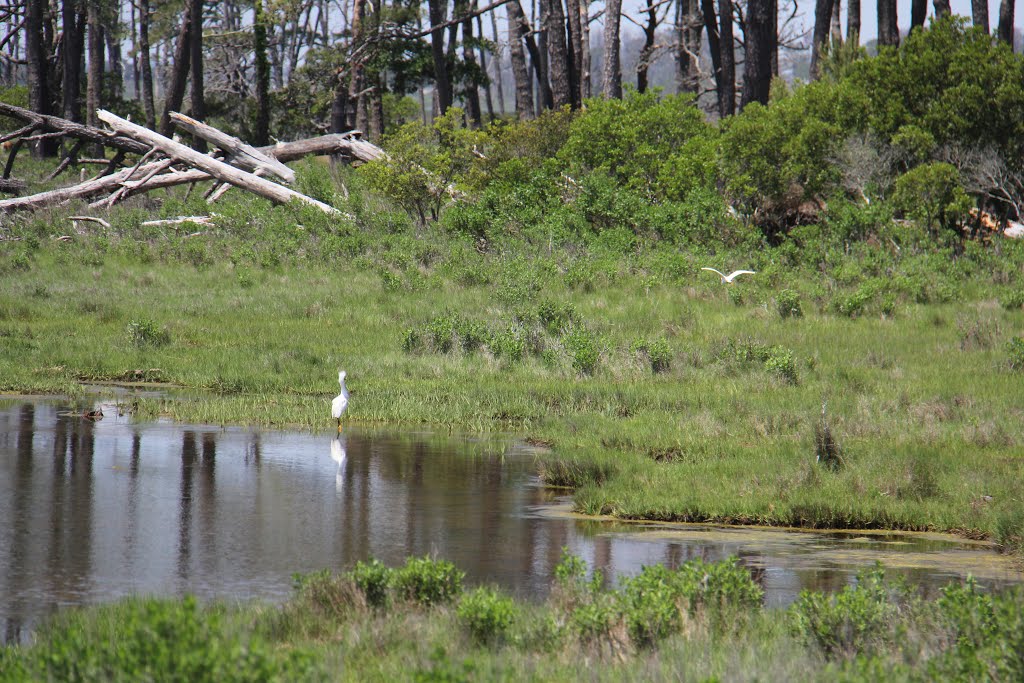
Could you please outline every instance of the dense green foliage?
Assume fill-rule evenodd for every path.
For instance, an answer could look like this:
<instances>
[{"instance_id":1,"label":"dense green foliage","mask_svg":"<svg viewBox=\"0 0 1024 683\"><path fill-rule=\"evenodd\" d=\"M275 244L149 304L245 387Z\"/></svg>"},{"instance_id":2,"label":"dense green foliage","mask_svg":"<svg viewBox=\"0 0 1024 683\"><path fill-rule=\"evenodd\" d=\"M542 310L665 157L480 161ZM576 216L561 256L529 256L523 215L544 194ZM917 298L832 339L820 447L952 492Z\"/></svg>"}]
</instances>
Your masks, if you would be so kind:
<instances>
[{"instance_id":1,"label":"dense green foliage","mask_svg":"<svg viewBox=\"0 0 1024 683\"><path fill-rule=\"evenodd\" d=\"M1024 592L1018 589L997 593L983 592L973 580L949 584L936 599L926 599L887 577L880 566L859 575L856 582L833 595L806 590L788 610L763 608L760 589L735 558L718 563L688 562L673 570L653 565L615 587L606 585L599 573L588 579L585 562L564 552L550 596L539 604L518 601L489 586L453 594L454 603L417 600L394 585L387 611L373 607L375 589L363 581L368 566L396 577L411 570L424 577L450 571L447 561L421 558L393 570L374 561L339 575L323 571L296 577L294 594L283 606L199 604L194 600L138 599L62 613L40 629L31 643L0 648L0 681L205 681L570 680L908 680L1018 680L1024 673Z\"/></svg>"}]
</instances>

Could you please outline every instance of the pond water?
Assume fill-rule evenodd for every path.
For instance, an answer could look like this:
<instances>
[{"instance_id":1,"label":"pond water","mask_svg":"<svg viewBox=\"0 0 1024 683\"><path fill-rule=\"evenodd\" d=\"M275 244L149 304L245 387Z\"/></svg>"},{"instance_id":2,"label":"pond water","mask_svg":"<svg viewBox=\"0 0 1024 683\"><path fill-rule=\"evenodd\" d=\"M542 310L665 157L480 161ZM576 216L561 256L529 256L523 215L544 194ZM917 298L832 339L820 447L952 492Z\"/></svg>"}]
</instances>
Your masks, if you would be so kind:
<instances>
[{"instance_id":1,"label":"pond water","mask_svg":"<svg viewBox=\"0 0 1024 683\"><path fill-rule=\"evenodd\" d=\"M202 597L283 599L290 594L293 572L348 568L356 561L375 557L394 566L410 555L432 554L455 562L471 583L494 582L525 598L545 595L564 545L612 578L636 573L643 565L661 562L674 566L693 558L716 560L736 554L764 587L768 605L788 605L803 588L835 590L850 583L858 570L878 560L930 591L968 572L993 587L1023 580L1010 559L995 554L990 545L934 534L825 533L667 524L631 524L573 516L568 497L540 486L531 449L507 440L478 440L419 433L389 433L347 428L342 435L201 426L162 422L139 423L118 414L117 405L95 401L74 406L63 399L0 399L0 637L5 642L23 640L39 619L61 607L106 601L130 594L196 594ZM99 407L104 418L89 421L81 413Z\"/></svg>"}]
</instances>

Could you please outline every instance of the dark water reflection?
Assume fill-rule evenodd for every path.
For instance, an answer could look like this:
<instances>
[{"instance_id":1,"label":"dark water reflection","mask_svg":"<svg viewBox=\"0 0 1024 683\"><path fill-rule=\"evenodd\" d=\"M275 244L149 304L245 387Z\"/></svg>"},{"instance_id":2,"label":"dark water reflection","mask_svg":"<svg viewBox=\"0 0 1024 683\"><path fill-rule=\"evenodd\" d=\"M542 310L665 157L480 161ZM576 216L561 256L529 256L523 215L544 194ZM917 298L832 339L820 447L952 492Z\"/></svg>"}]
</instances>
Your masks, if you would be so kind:
<instances>
[{"instance_id":1,"label":"dark water reflection","mask_svg":"<svg viewBox=\"0 0 1024 683\"><path fill-rule=\"evenodd\" d=\"M394 566L410 555L434 554L455 561L472 583L495 582L523 596L544 596L564 545L613 577L636 573L643 565L661 562L674 566L696 557L712 560L737 554L765 587L768 604L787 604L803 587L834 590L850 583L855 572L879 558L922 586L933 588L970 571L991 586L1021 580L1008 561L986 549L926 536L872 536L609 523L578 519L566 512L565 501L537 485L532 455L517 446L416 435L397 436L354 430L340 436L153 423L135 424L106 404L102 421L92 422L66 404L51 400L0 400L0 575L0 614L5 642L22 639L39 618L59 607L105 601L132 593L278 599L290 594L292 572L347 568L357 560L376 557Z\"/></svg>"}]
</instances>

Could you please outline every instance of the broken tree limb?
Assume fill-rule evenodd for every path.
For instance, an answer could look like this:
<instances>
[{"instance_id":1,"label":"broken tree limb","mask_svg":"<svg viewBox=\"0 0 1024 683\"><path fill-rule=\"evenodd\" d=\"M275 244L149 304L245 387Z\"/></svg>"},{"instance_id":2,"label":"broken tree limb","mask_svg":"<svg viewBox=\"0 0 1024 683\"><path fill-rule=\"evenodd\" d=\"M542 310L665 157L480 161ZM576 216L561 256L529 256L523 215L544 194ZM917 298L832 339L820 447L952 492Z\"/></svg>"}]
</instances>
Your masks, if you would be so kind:
<instances>
[{"instance_id":1,"label":"broken tree limb","mask_svg":"<svg viewBox=\"0 0 1024 683\"><path fill-rule=\"evenodd\" d=\"M148 148L134 139L120 135L113 135L106 131L53 116L39 114L23 108L0 102L0 114L23 121L43 133L57 133L133 153L142 154L146 152Z\"/></svg>"},{"instance_id":2,"label":"broken tree limb","mask_svg":"<svg viewBox=\"0 0 1024 683\"><path fill-rule=\"evenodd\" d=\"M145 221L139 225L146 227L167 226L176 226L188 223L200 225L213 225L213 220L215 213L208 216L186 216L170 219L165 219Z\"/></svg>"},{"instance_id":3,"label":"broken tree limb","mask_svg":"<svg viewBox=\"0 0 1024 683\"><path fill-rule=\"evenodd\" d=\"M232 164L253 172L263 169L264 172L268 171L287 183L295 183L295 172L283 163L234 137L196 120L177 112L171 112L170 117L176 126L184 131L201 138L223 150L228 156Z\"/></svg>"},{"instance_id":4,"label":"broken tree limb","mask_svg":"<svg viewBox=\"0 0 1024 683\"><path fill-rule=\"evenodd\" d=\"M22 210L32 210L60 204L75 199L87 199L101 195L107 195L125 185L129 188L121 200L142 190L137 187L137 182L129 179L139 172L142 178L163 162L157 161L144 164L135 169L126 169L114 174L89 180L83 180L80 184L26 196L0 200L0 212L10 212ZM281 161L293 161L309 155L334 155L339 157L367 162L384 155L383 150L366 141L352 139L345 134L331 134L324 136L260 148L265 153L271 155ZM209 181L214 179L203 171L193 170L162 173L150 179L145 185L144 191L170 187L187 183ZM21 140L15 140L12 145L18 145Z\"/></svg>"},{"instance_id":5,"label":"broken tree limb","mask_svg":"<svg viewBox=\"0 0 1024 683\"><path fill-rule=\"evenodd\" d=\"M75 216L70 216L69 218L74 224L80 221L85 222L94 222L99 224L108 229L112 227L110 223L102 218L82 215L77 215Z\"/></svg>"},{"instance_id":6,"label":"broken tree limb","mask_svg":"<svg viewBox=\"0 0 1024 683\"><path fill-rule=\"evenodd\" d=\"M97 117L117 132L144 142L147 146L156 147L169 156L179 160L214 177L264 197L276 203L288 203L291 199L296 199L319 208L326 213L335 214L340 213L337 209L317 200L219 161L163 136L155 132L127 121L107 111L100 109L97 113Z\"/></svg>"}]
</instances>

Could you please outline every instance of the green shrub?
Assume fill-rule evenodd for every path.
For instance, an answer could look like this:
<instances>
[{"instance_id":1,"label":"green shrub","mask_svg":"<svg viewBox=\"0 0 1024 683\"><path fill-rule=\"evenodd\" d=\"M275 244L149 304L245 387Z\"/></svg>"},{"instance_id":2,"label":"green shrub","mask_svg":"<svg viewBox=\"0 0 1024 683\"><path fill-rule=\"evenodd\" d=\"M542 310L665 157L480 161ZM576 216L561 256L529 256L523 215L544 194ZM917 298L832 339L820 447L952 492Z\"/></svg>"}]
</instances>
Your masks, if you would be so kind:
<instances>
[{"instance_id":1,"label":"green shrub","mask_svg":"<svg viewBox=\"0 0 1024 683\"><path fill-rule=\"evenodd\" d=\"M645 357L651 366L652 372L656 374L670 370L673 353L668 341L663 337L659 337L653 340L649 340L641 338L633 341L630 347L632 353L641 355Z\"/></svg>"},{"instance_id":2,"label":"green shrub","mask_svg":"<svg viewBox=\"0 0 1024 683\"><path fill-rule=\"evenodd\" d=\"M651 647L678 630L681 622L681 614L678 602L681 597L675 574L663 565L644 566L639 574L624 581L622 591L626 625L632 641L642 647Z\"/></svg>"},{"instance_id":3,"label":"green shrub","mask_svg":"<svg viewBox=\"0 0 1024 683\"><path fill-rule=\"evenodd\" d=\"M1019 310L1024 308L1024 289L1016 289L1006 293L998 299L1002 307L1008 310Z\"/></svg>"},{"instance_id":4,"label":"green shrub","mask_svg":"<svg viewBox=\"0 0 1024 683\"><path fill-rule=\"evenodd\" d=\"M899 636L905 627L898 617L910 599L909 589L901 582L887 582L884 571L880 565L858 573L856 585L844 587L842 591L832 595L804 590L789 610L791 626L795 634L809 643L817 644L829 657L850 657L856 654L869 656L881 652L885 646L899 641Z\"/></svg>"},{"instance_id":5,"label":"green shrub","mask_svg":"<svg viewBox=\"0 0 1024 683\"><path fill-rule=\"evenodd\" d=\"M569 303L557 304L549 300L542 300L537 307L537 317L541 325L551 334L558 334L565 328L576 323L580 322L580 318L573 304Z\"/></svg>"},{"instance_id":6,"label":"green shrub","mask_svg":"<svg viewBox=\"0 0 1024 683\"><path fill-rule=\"evenodd\" d=\"M833 302L832 306L835 311L840 314L847 317L854 318L862 315L875 296L875 292L873 288L869 286L863 285L854 292L845 296L839 295Z\"/></svg>"},{"instance_id":7,"label":"green shrub","mask_svg":"<svg viewBox=\"0 0 1024 683\"><path fill-rule=\"evenodd\" d=\"M1024 371L1024 337L1014 337L1007 343L1008 366L1011 371L1019 372Z\"/></svg>"},{"instance_id":8,"label":"green shrub","mask_svg":"<svg viewBox=\"0 0 1024 683\"><path fill-rule=\"evenodd\" d=\"M368 562L357 562L350 575L357 588L362 592L368 605L375 607L386 607L390 601L390 588L396 579L394 570L386 566L377 559L372 559Z\"/></svg>"},{"instance_id":9,"label":"green shrub","mask_svg":"<svg viewBox=\"0 0 1024 683\"><path fill-rule=\"evenodd\" d=\"M462 592L462 581L465 574L458 570L451 562L428 557L418 558L410 557L404 566L394 572L393 584L399 595L406 599L428 606L450 602Z\"/></svg>"},{"instance_id":10,"label":"green shrub","mask_svg":"<svg viewBox=\"0 0 1024 683\"><path fill-rule=\"evenodd\" d=\"M152 599L130 599L89 612L71 610L60 614L40 631L34 644L22 652L19 668L27 674L23 680L86 681L208 681L300 680L313 674L313 657L303 649L290 649L284 654L279 654L255 635L242 636L227 626L223 607L201 608L193 596L178 600Z\"/></svg>"},{"instance_id":11,"label":"green shrub","mask_svg":"<svg viewBox=\"0 0 1024 683\"><path fill-rule=\"evenodd\" d=\"M488 342L488 348L495 357L514 363L521 361L526 353L526 340L522 330L517 326L511 326L506 330L492 334Z\"/></svg>"},{"instance_id":12,"label":"green shrub","mask_svg":"<svg viewBox=\"0 0 1024 683\"><path fill-rule=\"evenodd\" d=\"M776 300L777 310L781 318L798 318L803 316L802 308L799 294L795 290L789 289L784 289L777 295Z\"/></svg>"},{"instance_id":13,"label":"green shrub","mask_svg":"<svg viewBox=\"0 0 1024 683\"><path fill-rule=\"evenodd\" d=\"M475 641L481 644L492 644L505 639L515 620L516 614L516 606L514 600L488 587L481 587L462 596L457 609L457 616Z\"/></svg>"},{"instance_id":14,"label":"green shrub","mask_svg":"<svg viewBox=\"0 0 1024 683\"><path fill-rule=\"evenodd\" d=\"M596 370L600 357L600 353L596 337L582 325L575 325L564 334L561 339L563 347L571 359L573 368L582 375L592 375Z\"/></svg>"},{"instance_id":15,"label":"green shrub","mask_svg":"<svg viewBox=\"0 0 1024 683\"><path fill-rule=\"evenodd\" d=\"M795 355L791 350L781 347L774 347L770 352L768 357L764 362L764 366L767 371L775 375L787 383L793 385L797 384L799 380Z\"/></svg>"},{"instance_id":16,"label":"green shrub","mask_svg":"<svg viewBox=\"0 0 1024 683\"><path fill-rule=\"evenodd\" d=\"M893 206L906 216L918 222L921 226L932 234L936 234L938 228L954 230L963 224L966 216L972 205L960 182L959 173L955 167L949 164L936 162L923 164L912 169L898 179L895 184L893 196Z\"/></svg>"},{"instance_id":17,"label":"green shrub","mask_svg":"<svg viewBox=\"0 0 1024 683\"><path fill-rule=\"evenodd\" d=\"M127 325L126 332L129 344L140 348L148 346L162 346L170 343L170 335L168 331L160 327L150 319L131 320Z\"/></svg>"}]
</instances>

